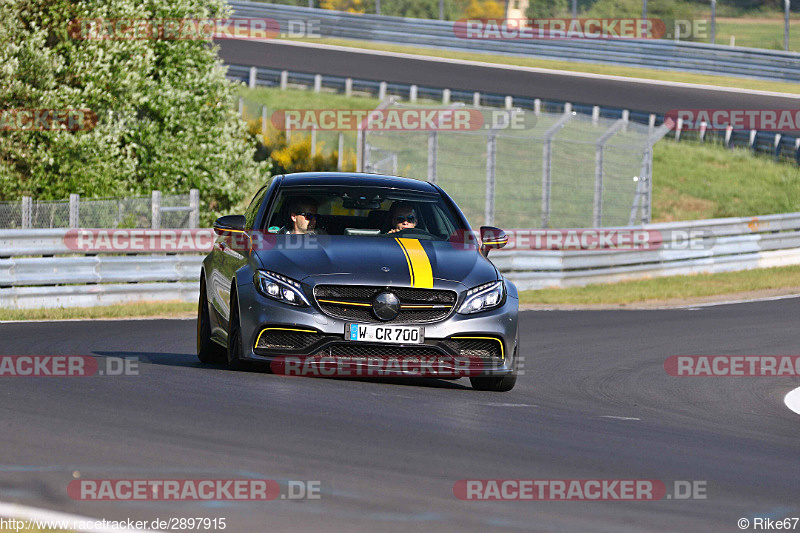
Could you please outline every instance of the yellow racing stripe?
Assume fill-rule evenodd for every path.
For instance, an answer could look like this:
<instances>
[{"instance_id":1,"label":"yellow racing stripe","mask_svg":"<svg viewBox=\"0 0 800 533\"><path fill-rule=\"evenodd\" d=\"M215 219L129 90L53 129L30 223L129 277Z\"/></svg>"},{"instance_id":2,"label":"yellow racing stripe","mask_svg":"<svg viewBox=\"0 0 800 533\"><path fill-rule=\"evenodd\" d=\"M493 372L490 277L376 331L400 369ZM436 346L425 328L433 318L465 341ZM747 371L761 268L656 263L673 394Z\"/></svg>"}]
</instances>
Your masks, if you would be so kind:
<instances>
[{"instance_id":1,"label":"yellow racing stripe","mask_svg":"<svg viewBox=\"0 0 800 533\"><path fill-rule=\"evenodd\" d=\"M411 286L418 288L433 288L433 281L432 268L428 257L420 241L416 239L402 238L396 238L396 240L403 250L408 263L411 279Z\"/></svg>"}]
</instances>

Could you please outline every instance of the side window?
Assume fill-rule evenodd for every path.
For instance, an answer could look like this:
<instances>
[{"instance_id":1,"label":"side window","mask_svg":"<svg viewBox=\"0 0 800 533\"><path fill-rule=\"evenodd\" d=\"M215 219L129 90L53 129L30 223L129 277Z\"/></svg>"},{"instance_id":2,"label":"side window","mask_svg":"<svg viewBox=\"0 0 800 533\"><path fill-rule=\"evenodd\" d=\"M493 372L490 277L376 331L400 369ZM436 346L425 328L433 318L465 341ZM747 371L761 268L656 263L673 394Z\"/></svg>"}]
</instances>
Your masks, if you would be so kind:
<instances>
[{"instance_id":1,"label":"side window","mask_svg":"<svg viewBox=\"0 0 800 533\"><path fill-rule=\"evenodd\" d=\"M245 212L245 216L246 222L245 226L248 230L253 228L254 221L268 188L269 187L265 186L258 191Z\"/></svg>"}]
</instances>

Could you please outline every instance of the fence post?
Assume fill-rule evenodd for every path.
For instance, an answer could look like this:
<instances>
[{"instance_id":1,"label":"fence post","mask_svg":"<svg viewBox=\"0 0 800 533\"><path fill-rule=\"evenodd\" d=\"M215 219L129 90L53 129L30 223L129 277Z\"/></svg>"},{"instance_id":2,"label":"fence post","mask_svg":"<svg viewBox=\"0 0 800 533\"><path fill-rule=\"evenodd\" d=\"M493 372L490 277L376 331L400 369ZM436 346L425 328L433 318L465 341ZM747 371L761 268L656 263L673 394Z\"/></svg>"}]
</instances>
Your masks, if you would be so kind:
<instances>
[{"instance_id":1,"label":"fence post","mask_svg":"<svg viewBox=\"0 0 800 533\"><path fill-rule=\"evenodd\" d=\"M551 170L552 140L556 133L572 118L571 107L567 104L561 118L544 133L543 147L542 186L541 224L542 228L549 228L550 210L551 180Z\"/></svg>"},{"instance_id":2,"label":"fence post","mask_svg":"<svg viewBox=\"0 0 800 533\"><path fill-rule=\"evenodd\" d=\"M189 205L190 209L189 226L190 229L195 229L199 227L199 210L200 206L199 197L199 189L191 189L189 196Z\"/></svg>"},{"instance_id":3,"label":"fence post","mask_svg":"<svg viewBox=\"0 0 800 533\"><path fill-rule=\"evenodd\" d=\"M261 129L262 136L265 140L267 136L268 126L268 109L266 105L262 105L261 114Z\"/></svg>"},{"instance_id":4,"label":"fence post","mask_svg":"<svg viewBox=\"0 0 800 533\"><path fill-rule=\"evenodd\" d=\"M249 81L248 85L250 89L254 89L256 88L257 80L257 68L256 66L252 66L250 67L249 76Z\"/></svg>"},{"instance_id":5,"label":"fence post","mask_svg":"<svg viewBox=\"0 0 800 533\"><path fill-rule=\"evenodd\" d=\"M282 70L280 76L280 89L282 90L286 90L288 85L288 71L286 70Z\"/></svg>"},{"instance_id":6,"label":"fence post","mask_svg":"<svg viewBox=\"0 0 800 533\"><path fill-rule=\"evenodd\" d=\"M485 208L484 225L494 225L495 195L496 167L496 132L493 130L489 130L487 138L487 156L486 177Z\"/></svg>"},{"instance_id":7,"label":"fence post","mask_svg":"<svg viewBox=\"0 0 800 533\"><path fill-rule=\"evenodd\" d=\"M438 133L435 129L429 132L428 141L428 148L427 171L428 181L432 183L437 183L437 167L438 145Z\"/></svg>"},{"instance_id":8,"label":"fence post","mask_svg":"<svg viewBox=\"0 0 800 533\"><path fill-rule=\"evenodd\" d=\"M32 198L29 196L22 196L21 215L21 225L22 229L32 229Z\"/></svg>"},{"instance_id":9,"label":"fence post","mask_svg":"<svg viewBox=\"0 0 800 533\"><path fill-rule=\"evenodd\" d=\"M161 191L153 190L151 194L151 229L160 229L161 221Z\"/></svg>"},{"instance_id":10,"label":"fence post","mask_svg":"<svg viewBox=\"0 0 800 533\"><path fill-rule=\"evenodd\" d=\"M595 180L593 210L593 227L602 227L603 193L604 163L604 150L606 143L624 126L625 121L621 119L614 122L597 140L595 146Z\"/></svg>"},{"instance_id":11,"label":"fence post","mask_svg":"<svg viewBox=\"0 0 800 533\"><path fill-rule=\"evenodd\" d=\"M337 170L341 172L343 168L344 148L344 134L341 132L339 132L338 137L338 149Z\"/></svg>"},{"instance_id":12,"label":"fence post","mask_svg":"<svg viewBox=\"0 0 800 533\"><path fill-rule=\"evenodd\" d=\"M80 195L72 193L69 197L69 228L80 228L80 208L79 201Z\"/></svg>"},{"instance_id":13,"label":"fence post","mask_svg":"<svg viewBox=\"0 0 800 533\"><path fill-rule=\"evenodd\" d=\"M319 73L314 76L314 92L317 93L321 92L322 77Z\"/></svg>"}]
</instances>

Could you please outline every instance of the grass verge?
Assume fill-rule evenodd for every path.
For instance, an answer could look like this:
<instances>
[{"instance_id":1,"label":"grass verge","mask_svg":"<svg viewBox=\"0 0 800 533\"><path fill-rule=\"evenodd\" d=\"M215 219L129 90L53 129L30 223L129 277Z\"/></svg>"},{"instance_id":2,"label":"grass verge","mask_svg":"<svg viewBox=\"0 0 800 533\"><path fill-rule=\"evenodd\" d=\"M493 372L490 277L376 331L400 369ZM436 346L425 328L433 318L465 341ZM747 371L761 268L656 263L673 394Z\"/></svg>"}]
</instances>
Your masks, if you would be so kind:
<instances>
[{"instance_id":1,"label":"grass verge","mask_svg":"<svg viewBox=\"0 0 800 533\"><path fill-rule=\"evenodd\" d=\"M741 297L766 297L768 291L795 292L800 293L800 265L714 274L701 274L686 276L674 276L606 284L595 284L582 287L555 289L532 290L520 292L520 304L580 305L661 303L672 302L677 300L690 301L707 297L724 296L734 299Z\"/></svg>"},{"instance_id":2,"label":"grass verge","mask_svg":"<svg viewBox=\"0 0 800 533\"><path fill-rule=\"evenodd\" d=\"M109 318L180 317L196 316L197 303L174 301L176 302L145 302L107 306L87 307L30 309L22 310L0 309L0 321L37 320L90 319Z\"/></svg>"},{"instance_id":3,"label":"grass verge","mask_svg":"<svg viewBox=\"0 0 800 533\"><path fill-rule=\"evenodd\" d=\"M318 44L325 44L372 50L376 50L481 62L485 63L509 65L598 74L676 82L778 92L796 94L800 94L800 84L724 76L697 74L693 73L611 65L510 56L491 54L452 51L421 47L398 45L355 40L322 38L323 39L293 39Z\"/></svg>"}]
</instances>

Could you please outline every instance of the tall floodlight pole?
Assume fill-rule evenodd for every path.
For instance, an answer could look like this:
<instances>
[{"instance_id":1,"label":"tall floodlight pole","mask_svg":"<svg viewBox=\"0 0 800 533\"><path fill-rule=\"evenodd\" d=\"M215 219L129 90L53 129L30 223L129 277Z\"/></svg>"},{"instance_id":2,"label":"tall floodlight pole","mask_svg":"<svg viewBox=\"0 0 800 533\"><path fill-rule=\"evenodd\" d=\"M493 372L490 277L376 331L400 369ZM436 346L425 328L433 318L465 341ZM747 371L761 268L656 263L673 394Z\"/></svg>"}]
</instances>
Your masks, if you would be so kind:
<instances>
[{"instance_id":1,"label":"tall floodlight pole","mask_svg":"<svg viewBox=\"0 0 800 533\"><path fill-rule=\"evenodd\" d=\"M790 0L784 0L785 23L784 32L784 48L787 52L789 49L789 27L790 5Z\"/></svg>"},{"instance_id":2,"label":"tall floodlight pole","mask_svg":"<svg viewBox=\"0 0 800 533\"><path fill-rule=\"evenodd\" d=\"M711 0L711 43L715 45L715 36L716 30L715 32L716 10L716 0Z\"/></svg>"}]
</instances>

